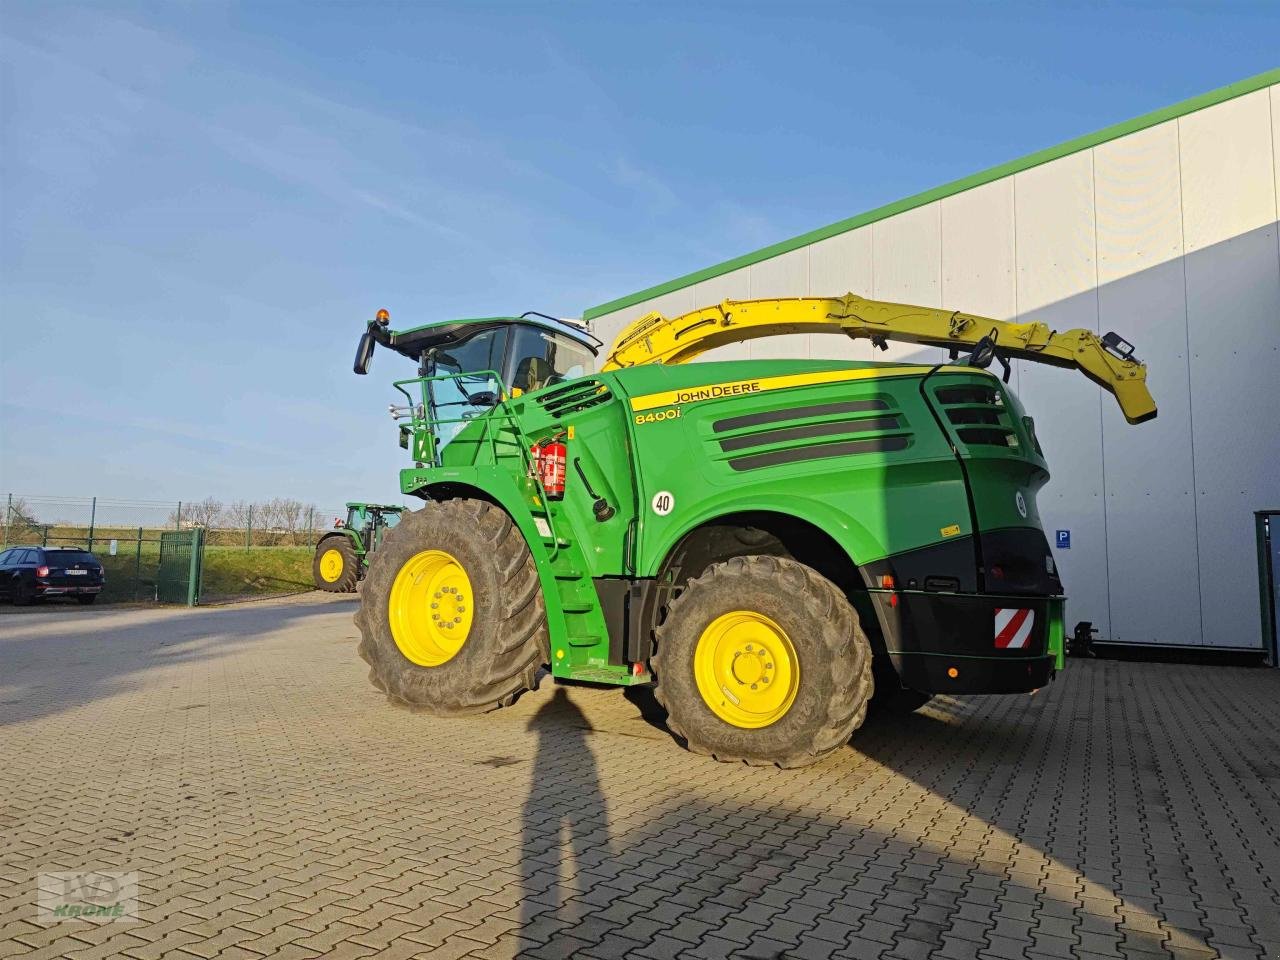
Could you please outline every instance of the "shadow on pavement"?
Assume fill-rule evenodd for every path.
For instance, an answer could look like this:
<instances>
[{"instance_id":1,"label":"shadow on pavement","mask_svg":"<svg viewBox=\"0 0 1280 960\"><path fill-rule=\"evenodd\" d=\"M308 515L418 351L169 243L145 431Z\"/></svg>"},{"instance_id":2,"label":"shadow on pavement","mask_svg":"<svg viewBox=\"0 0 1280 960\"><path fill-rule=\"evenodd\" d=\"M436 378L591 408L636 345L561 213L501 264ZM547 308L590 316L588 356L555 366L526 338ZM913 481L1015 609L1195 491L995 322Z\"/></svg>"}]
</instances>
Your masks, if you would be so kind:
<instances>
[{"instance_id":1,"label":"shadow on pavement","mask_svg":"<svg viewBox=\"0 0 1280 960\"><path fill-rule=\"evenodd\" d=\"M1217 839L1204 840L1204 826L1172 795L1153 756L1170 733L1134 705L1124 708L1121 689L1102 699L1121 715L1108 718L1092 692L1057 690L1032 697L938 698L920 712L874 716L854 735L848 752L802 772L776 773L820 781L826 771L846 783L850 762L859 776L883 768L897 785L895 798L854 800L855 821L881 821L890 802L903 828L889 836L845 821L835 824L781 806L763 810L686 807L657 838L654 882L668 884L713 851L703 868L722 878L733 896L713 895L710 901L736 913L757 894L767 903L796 876L794 890L882 931L884 946L910 940L908 956L924 956L943 949L952 927L971 940L980 928L956 918L1000 914L1001 905L1015 904L996 937L1016 932L1005 948L1119 955L1135 950L1162 956L1210 957L1219 954L1211 912L1248 944L1237 947L1241 956L1261 955L1255 933L1261 905L1269 899L1264 869L1251 879L1252 906L1230 894L1230 861L1183 848L1195 836L1211 855ZM760 821L774 827L797 822L823 852L813 860L776 847L748 825ZM665 715L648 690L630 689L626 695L648 723L664 730ZM748 858L716 824L751 830L757 857ZM1168 743L1169 768L1196 768L1185 742ZM780 942L740 956L791 956L795 941ZM940 824L958 841L954 848L923 839L938 834ZM1036 942L1037 920L1066 938ZM708 777L736 777L734 767L709 765ZM825 870L831 883L815 894L811 883ZM803 956L829 956L822 944L810 944ZM1078 668L1073 681L1092 686L1096 680ZM1091 930L1090 946L1067 934ZM713 835L704 854L698 850L708 829ZM1131 741L1121 757L1115 741ZM632 868L645 874L654 868L638 863ZM922 798L908 801L902 787Z\"/></svg>"},{"instance_id":2,"label":"shadow on pavement","mask_svg":"<svg viewBox=\"0 0 1280 960\"><path fill-rule=\"evenodd\" d=\"M123 692L140 684L147 671L224 655L263 640L308 618L330 615L350 617L352 606L327 599L292 603L256 603L235 607L158 610L151 608L38 612L0 619L0 726L41 718Z\"/></svg>"},{"instance_id":3,"label":"shadow on pavement","mask_svg":"<svg viewBox=\"0 0 1280 960\"><path fill-rule=\"evenodd\" d=\"M563 686L558 686L552 698L529 720L527 727L538 735L529 793L522 810L521 875L522 891L521 928L535 934L543 931L552 934L581 920L578 897L589 893L589 871L611 861L614 855L610 845L608 808L600 784L595 758L587 741L592 726Z\"/></svg>"}]
</instances>

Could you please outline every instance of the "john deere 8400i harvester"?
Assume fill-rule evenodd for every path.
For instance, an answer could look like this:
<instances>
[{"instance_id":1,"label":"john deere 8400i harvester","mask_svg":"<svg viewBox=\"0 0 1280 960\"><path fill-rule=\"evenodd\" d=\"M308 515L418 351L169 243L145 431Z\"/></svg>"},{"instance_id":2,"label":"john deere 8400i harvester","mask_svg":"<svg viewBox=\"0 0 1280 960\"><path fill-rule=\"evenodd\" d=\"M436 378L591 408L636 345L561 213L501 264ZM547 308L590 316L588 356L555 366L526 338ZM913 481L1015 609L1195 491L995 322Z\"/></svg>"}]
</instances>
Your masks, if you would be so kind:
<instances>
[{"instance_id":1,"label":"john deere 8400i harvester","mask_svg":"<svg viewBox=\"0 0 1280 960\"><path fill-rule=\"evenodd\" d=\"M404 403L391 409L414 464L401 471L401 491L422 498L423 509L405 514L370 560L357 621L373 682L395 700L444 714L488 711L513 702L548 664L553 676L614 685L653 683L673 729L694 751L752 763L807 764L846 742L862 721L872 697L916 706L934 694L1018 693L1042 687L1063 667L1063 589L1036 511L1036 493L1050 476L1031 419L991 364L1017 359L1077 369L1111 392L1133 424L1156 416L1141 365L1124 339L847 297L730 301L672 319L651 313L625 330L593 373L600 342L578 326L539 315L448 321L393 332L382 312L362 336L355 372L365 373L377 343L418 363L416 375L393 383ZM950 362L910 364L784 359L685 364L711 347L782 333L824 333L945 348Z\"/></svg>"}]
</instances>

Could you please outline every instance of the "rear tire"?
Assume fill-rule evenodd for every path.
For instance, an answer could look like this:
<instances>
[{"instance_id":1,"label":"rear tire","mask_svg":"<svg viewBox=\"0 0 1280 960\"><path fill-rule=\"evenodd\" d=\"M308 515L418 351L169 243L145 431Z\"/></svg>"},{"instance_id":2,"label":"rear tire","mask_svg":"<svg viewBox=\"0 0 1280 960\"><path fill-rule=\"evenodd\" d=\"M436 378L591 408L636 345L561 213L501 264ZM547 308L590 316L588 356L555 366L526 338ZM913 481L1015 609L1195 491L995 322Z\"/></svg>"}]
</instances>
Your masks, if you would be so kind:
<instances>
[{"instance_id":1,"label":"rear tire","mask_svg":"<svg viewBox=\"0 0 1280 960\"><path fill-rule=\"evenodd\" d=\"M77 595L76 598L77 602L81 605L90 605L94 603L97 597L97 594L88 594L86 595Z\"/></svg>"},{"instance_id":2,"label":"rear tire","mask_svg":"<svg viewBox=\"0 0 1280 960\"><path fill-rule=\"evenodd\" d=\"M360 560L349 537L343 534L330 534L318 542L313 560L313 580L317 589L328 592L343 593L355 593L359 575Z\"/></svg>"},{"instance_id":3,"label":"rear tire","mask_svg":"<svg viewBox=\"0 0 1280 960\"><path fill-rule=\"evenodd\" d=\"M862 724L873 690L871 646L855 612L839 588L812 569L791 559L769 556L747 556L715 564L688 585L670 605L664 622L656 631L657 643L652 662L658 700L668 712L668 726L692 751L722 760L791 768L811 764L847 743L853 732ZM763 668L772 682L783 684L791 675L792 701L763 699L757 716L744 711L766 689L761 678L761 693L750 683ZM726 668L709 673L707 644L716 636L723 638L715 649ZM766 624L766 633L734 632L734 616L756 626ZM766 647L744 641L763 634L771 654L751 659ZM701 691L714 689L707 678L713 676L725 694L715 693L710 703ZM786 668L772 652L783 649L795 662ZM768 629L782 639L779 647Z\"/></svg>"},{"instance_id":4,"label":"rear tire","mask_svg":"<svg viewBox=\"0 0 1280 960\"><path fill-rule=\"evenodd\" d=\"M371 557L355 622L361 633L359 653L370 666L370 681L393 702L445 716L484 713L513 703L522 693L536 688L539 670L550 658L547 618L538 575L529 547L518 529L500 508L479 500L459 499L427 504L422 510L405 513ZM423 555L453 564L453 587L427 594L431 567L423 568ZM435 632L426 616L440 611L426 608L433 602L447 610L446 623L458 612L459 634ZM400 643L391 625L394 607ZM414 623L427 625L417 632L408 629Z\"/></svg>"},{"instance_id":5,"label":"rear tire","mask_svg":"<svg viewBox=\"0 0 1280 960\"><path fill-rule=\"evenodd\" d=\"M16 606L24 606L31 605L35 599L33 589L24 581L19 580L15 589L13 601Z\"/></svg>"}]
</instances>

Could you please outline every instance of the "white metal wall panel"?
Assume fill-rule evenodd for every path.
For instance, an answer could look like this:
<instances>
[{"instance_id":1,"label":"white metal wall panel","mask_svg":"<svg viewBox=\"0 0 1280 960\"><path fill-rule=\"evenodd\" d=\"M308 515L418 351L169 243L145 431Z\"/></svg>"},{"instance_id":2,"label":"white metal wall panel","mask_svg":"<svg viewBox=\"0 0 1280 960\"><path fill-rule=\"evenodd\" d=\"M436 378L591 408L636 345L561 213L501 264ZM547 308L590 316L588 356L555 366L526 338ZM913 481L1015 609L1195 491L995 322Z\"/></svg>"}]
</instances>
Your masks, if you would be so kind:
<instances>
[{"instance_id":1,"label":"white metal wall panel","mask_svg":"<svg viewBox=\"0 0 1280 960\"><path fill-rule=\"evenodd\" d=\"M1094 157L1100 331L1115 330L1133 342L1149 368L1148 382L1159 408L1158 419L1136 427L1127 424L1112 399L1103 396L1103 443L1106 478L1106 524L1110 583L1111 641L1197 645L1202 637L1198 582L1196 525L1192 453L1190 443L1190 393L1186 335L1185 277L1181 254L1181 208L1177 124L1173 121L1095 148Z\"/></svg>"},{"instance_id":2,"label":"white metal wall panel","mask_svg":"<svg viewBox=\"0 0 1280 960\"><path fill-rule=\"evenodd\" d=\"M797 297L807 296L809 287L809 247L804 247L750 266L750 298ZM808 358L810 354L809 335L798 334L762 339L748 343L748 356L753 359L790 358Z\"/></svg>"},{"instance_id":3,"label":"white metal wall panel","mask_svg":"<svg viewBox=\"0 0 1280 960\"><path fill-rule=\"evenodd\" d=\"M817 242L809 247L809 296L839 296L850 292L871 299L873 288L873 229L868 226ZM866 340L851 340L842 336L815 335L810 337L810 352L813 357L859 360L872 360L874 347Z\"/></svg>"},{"instance_id":4,"label":"white metal wall panel","mask_svg":"<svg viewBox=\"0 0 1280 960\"><path fill-rule=\"evenodd\" d=\"M873 224L873 298L883 300L936 307L941 306L941 255L940 204L934 203L910 210ZM899 343L889 343L887 351L876 350L874 357L884 361L937 362L945 356L942 350Z\"/></svg>"},{"instance_id":5,"label":"white metal wall panel","mask_svg":"<svg viewBox=\"0 0 1280 960\"><path fill-rule=\"evenodd\" d=\"M694 301L698 307L720 302L725 299L747 299L751 298L750 275L750 268L742 268L693 285ZM749 344L741 343L715 349L704 354L698 359L710 361L749 359Z\"/></svg>"},{"instance_id":6,"label":"white metal wall panel","mask_svg":"<svg viewBox=\"0 0 1280 960\"><path fill-rule=\"evenodd\" d=\"M1199 550L1199 578L1206 644L1218 646L1258 646L1261 640L1252 511L1280 501L1280 396L1276 389L1280 367L1280 254L1277 247L1275 171L1269 96L1248 95L1179 120L1187 250L1185 259Z\"/></svg>"},{"instance_id":7,"label":"white metal wall panel","mask_svg":"<svg viewBox=\"0 0 1280 960\"><path fill-rule=\"evenodd\" d=\"M1095 195L1097 206L1097 275L1101 285L1182 256L1182 202L1177 121L1172 121L1102 145L1094 149Z\"/></svg>"},{"instance_id":8,"label":"white metal wall panel","mask_svg":"<svg viewBox=\"0 0 1280 960\"><path fill-rule=\"evenodd\" d=\"M1071 530L1072 548L1054 551L1069 598L1069 621L1091 620L1104 636L1110 635L1100 391L1078 374L1041 365L1023 364L1018 395L1033 416L1053 477L1038 499L1043 523L1051 541L1057 528ZM1016 174L1015 193L1018 304L1021 320L1040 319L1058 330L1079 327L1097 330L1097 311L1092 156L1086 151Z\"/></svg>"},{"instance_id":9,"label":"white metal wall panel","mask_svg":"<svg viewBox=\"0 0 1280 960\"><path fill-rule=\"evenodd\" d=\"M1014 205L1013 178L1005 178L944 199L940 203L942 284L940 302L950 308L1002 319L1012 319L1017 312L1015 266Z\"/></svg>"},{"instance_id":10,"label":"white metal wall panel","mask_svg":"<svg viewBox=\"0 0 1280 960\"><path fill-rule=\"evenodd\" d=\"M1071 529L1072 549L1055 551L1070 597L1068 618L1093 620L1105 639L1122 642L1256 647L1260 643L1251 511L1280 503L1280 411L1280 86L1272 86L820 242L601 318L595 326L606 341L633 318L655 308L671 316L724 298L856 294L1047 323L1054 328L1113 329L1136 342L1161 413L1155 421L1134 428L1123 422L1113 400L1076 373L1030 364L1017 364L1014 386L1034 417L1054 477L1039 499L1045 530ZM935 359L941 352L895 344L887 354L839 337L809 337L716 350L708 359L806 355L861 359Z\"/></svg>"},{"instance_id":11,"label":"white metal wall panel","mask_svg":"<svg viewBox=\"0 0 1280 960\"><path fill-rule=\"evenodd\" d=\"M590 321L588 325L594 333L608 344L616 333L624 324L624 317L629 315L629 311L625 309L599 316Z\"/></svg>"},{"instance_id":12,"label":"white metal wall panel","mask_svg":"<svg viewBox=\"0 0 1280 960\"><path fill-rule=\"evenodd\" d=\"M1269 91L1263 90L1185 116L1178 121L1181 149L1185 240L1187 253L1235 238L1272 223L1276 217L1272 128Z\"/></svg>"},{"instance_id":13,"label":"white metal wall panel","mask_svg":"<svg viewBox=\"0 0 1280 960\"><path fill-rule=\"evenodd\" d=\"M589 325L593 333L603 341L606 350L613 341L620 330L636 316L643 315L643 309L639 314L635 312L636 308L643 305L636 306L600 316L591 321ZM597 358L596 364L597 370L604 360L603 351L602 355Z\"/></svg>"},{"instance_id":14,"label":"white metal wall panel","mask_svg":"<svg viewBox=\"0 0 1280 960\"><path fill-rule=\"evenodd\" d=\"M604 342L607 349L622 329L631 322L648 313L658 311L669 317L683 314L695 308L693 287L686 287L598 318L592 324L593 332Z\"/></svg>"},{"instance_id":15,"label":"white metal wall panel","mask_svg":"<svg viewBox=\"0 0 1280 960\"><path fill-rule=\"evenodd\" d=\"M1272 146L1274 177L1274 187L1277 204L1276 219L1280 221L1280 85L1269 88L1270 102L1270 110L1272 126Z\"/></svg>"},{"instance_id":16,"label":"white metal wall panel","mask_svg":"<svg viewBox=\"0 0 1280 960\"><path fill-rule=\"evenodd\" d=\"M1192 438L1195 458L1201 595L1206 643L1223 646L1255 646L1261 641L1252 511L1280 503L1280 394L1276 393L1280 363L1280 275L1274 226L1189 254L1186 259L1187 295L1191 357Z\"/></svg>"}]
</instances>

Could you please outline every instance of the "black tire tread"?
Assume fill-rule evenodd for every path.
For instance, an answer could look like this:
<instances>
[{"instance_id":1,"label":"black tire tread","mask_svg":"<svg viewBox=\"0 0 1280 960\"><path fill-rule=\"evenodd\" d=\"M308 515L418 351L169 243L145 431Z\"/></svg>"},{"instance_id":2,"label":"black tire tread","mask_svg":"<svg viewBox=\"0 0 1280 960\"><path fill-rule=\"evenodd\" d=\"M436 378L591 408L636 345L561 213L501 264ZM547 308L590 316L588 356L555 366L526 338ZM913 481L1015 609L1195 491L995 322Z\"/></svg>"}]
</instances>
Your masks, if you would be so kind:
<instances>
[{"instance_id":1,"label":"black tire tread","mask_svg":"<svg viewBox=\"0 0 1280 960\"><path fill-rule=\"evenodd\" d=\"M352 593L356 592L359 575L360 560L348 536L340 533L329 533L318 542L313 557L313 581L317 589L327 592L338 593ZM343 556L343 570L338 580L331 582L324 580L320 573L320 557L330 549L337 549Z\"/></svg>"},{"instance_id":2,"label":"black tire tread","mask_svg":"<svg viewBox=\"0 0 1280 960\"><path fill-rule=\"evenodd\" d=\"M714 564L689 584L670 604L664 622L657 628L655 652L651 661L655 678L655 697L668 714L667 726L694 752L725 762L741 762L757 766L799 767L814 763L846 743L864 721L874 688L871 645L850 602L834 583L807 566L791 559L773 556L745 556ZM826 718L810 744L797 744L786 754L765 759L708 748L680 722L678 705L670 703L661 680L663 672L664 640L683 615L683 609L700 588L725 579L744 582L742 595L750 597L750 581L782 582L796 595L804 595L812 601L823 626L819 634L835 684L835 695L828 699ZM841 654L850 648L854 654L852 659Z\"/></svg>"},{"instance_id":3,"label":"black tire tread","mask_svg":"<svg viewBox=\"0 0 1280 960\"><path fill-rule=\"evenodd\" d=\"M546 612L532 555L521 533L502 509L481 500L458 499L427 503L421 510L404 513L399 524L387 533L379 550L371 556L360 605L354 619L362 637L357 652L370 667L369 680L396 705L443 716L473 715L511 705L523 693L537 688L538 673L550 654ZM379 612L399 568L398 554L401 543L421 542L430 530L450 521L478 541L478 550L495 562L498 580L502 583L500 621L488 634L486 658L467 686L453 688L444 696L431 701L407 695L414 685L404 682L404 673L423 669L403 658L395 647L386 618Z\"/></svg>"}]
</instances>

